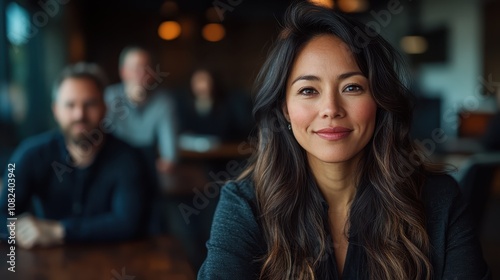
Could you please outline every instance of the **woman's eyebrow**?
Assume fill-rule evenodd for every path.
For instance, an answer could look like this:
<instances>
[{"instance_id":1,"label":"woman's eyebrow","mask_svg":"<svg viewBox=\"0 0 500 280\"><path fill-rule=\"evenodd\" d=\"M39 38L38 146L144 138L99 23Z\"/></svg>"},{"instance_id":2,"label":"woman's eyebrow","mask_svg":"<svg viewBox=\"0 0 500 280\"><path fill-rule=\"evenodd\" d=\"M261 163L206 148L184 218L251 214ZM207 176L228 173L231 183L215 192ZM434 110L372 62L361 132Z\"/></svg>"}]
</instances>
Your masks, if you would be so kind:
<instances>
[{"instance_id":1,"label":"woman's eyebrow","mask_svg":"<svg viewBox=\"0 0 500 280\"><path fill-rule=\"evenodd\" d=\"M360 75L364 77L366 76L361 72L356 71L354 72L349 72L338 75L338 77L336 77L340 80L343 80L348 78L352 76Z\"/></svg>"},{"instance_id":2,"label":"woman's eyebrow","mask_svg":"<svg viewBox=\"0 0 500 280\"><path fill-rule=\"evenodd\" d=\"M321 81L321 78L317 76L313 75L301 75L292 81L291 85L292 85L296 82L301 80L312 81ZM361 72L356 71L352 72L348 72L341 74L337 76L337 79L342 80L346 79L353 76L359 75L365 77L365 75Z\"/></svg>"},{"instance_id":3,"label":"woman's eyebrow","mask_svg":"<svg viewBox=\"0 0 500 280\"><path fill-rule=\"evenodd\" d=\"M298 77L292 81L291 85L292 85L296 82L300 80L315 81L321 81L321 80L318 76L312 75L302 75Z\"/></svg>"}]
</instances>

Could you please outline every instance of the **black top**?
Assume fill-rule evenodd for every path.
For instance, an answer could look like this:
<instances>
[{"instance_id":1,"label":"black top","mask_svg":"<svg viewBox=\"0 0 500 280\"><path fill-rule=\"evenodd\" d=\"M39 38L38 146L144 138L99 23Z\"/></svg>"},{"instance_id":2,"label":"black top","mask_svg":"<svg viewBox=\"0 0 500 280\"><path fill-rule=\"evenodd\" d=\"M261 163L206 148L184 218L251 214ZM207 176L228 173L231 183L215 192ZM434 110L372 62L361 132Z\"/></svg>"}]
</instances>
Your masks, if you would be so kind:
<instances>
[{"instance_id":1,"label":"black top","mask_svg":"<svg viewBox=\"0 0 500 280\"><path fill-rule=\"evenodd\" d=\"M266 247L258 217L259 213L256 202L255 190L252 183L248 180L240 182L231 182L225 185L222 189L220 200L215 215L212 227L211 236L207 243L208 255L198 275L198 279L257 279L262 265L258 259L264 255ZM463 201L457 184L450 176L429 176L423 190L422 198L424 202L427 219L427 231L432 247L431 263L434 269L434 279L451 279L455 280L484 279L491 279L491 275L483 259L480 245L475 235L472 221ZM350 238L342 279L368 279L363 248ZM323 258L329 265L324 265L315 271L318 279L339 279L333 249ZM327 218L328 204L324 202L324 211L323 216Z\"/></svg>"},{"instance_id":2,"label":"black top","mask_svg":"<svg viewBox=\"0 0 500 280\"><path fill-rule=\"evenodd\" d=\"M223 99L219 99L214 102L213 106L209 112L205 115L201 114L196 110L194 97L180 93L176 95L176 105L177 119L179 123L179 133L209 135L218 137L222 141L234 141L247 138L253 125L251 115L251 101L248 95L244 93L238 93L236 92Z\"/></svg>"},{"instance_id":3,"label":"black top","mask_svg":"<svg viewBox=\"0 0 500 280\"><path fill-rule=\"evenodd\" d=\"M487 150L491 150L500 151L500 112L498 112L492 117L488 123L486 130L481 140L483 145Z\"/></svg>"},{"instance_id":4,"label":"black top","mask_svg":"<svg viewBox=\"0 0 500 280\"><path fill-rule=\"evenodd\" d=\"M130 238L138 234L141 225L143 204L143 194L140 187L141 181L140 173L138 168L136 151L123 142L110 135L105 135L103 139L104 143L91 165L85 168L77 168L73 166L62 135L59 131L52 131L25 140L14 153L9 162L16 165L13 171L15 178L15 186L12 192L15 196L15 208L13 215L19 215L28 211L38 217L45 219L58 220L65 227L65 241L84 241L117 240ZM12 197L8 187L8 172L6 170L3 181L3 186L0 198L0 220L5 221L10 214L8 210L8 198ZM7 237L6 226L2 226L0 230L3 239Z\"/></svg>"}]
</instances>

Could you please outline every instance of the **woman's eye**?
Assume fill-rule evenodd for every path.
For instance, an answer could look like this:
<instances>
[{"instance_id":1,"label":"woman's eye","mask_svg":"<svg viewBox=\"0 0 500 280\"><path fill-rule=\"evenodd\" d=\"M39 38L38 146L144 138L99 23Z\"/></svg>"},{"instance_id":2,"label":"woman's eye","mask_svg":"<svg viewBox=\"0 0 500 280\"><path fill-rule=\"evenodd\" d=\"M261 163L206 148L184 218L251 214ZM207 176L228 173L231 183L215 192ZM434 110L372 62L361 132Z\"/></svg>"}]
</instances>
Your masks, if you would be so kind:
<instances>
[{"instance_id":1,"label":"woman's eye","mask_svg":"<svg viewBox=\"0 0 500 280\"><path fill-rule=\"evenodd\" d=\"M344 92L358 92L363 90L364 89L360 86L355 84L351 85L349 85L344 88Z\"/></svg>"},{"instance_id":2,"label":"woman's eye","mask_svg":"<svg viewBox=\"0 0 500 280\"><path fill-rule=\"evenodd\" d=\"M300 94L308 96L311 95L315 94L318 92L315 89L311 88L304 88L299 91Z\"/></svg>"}]
</instances>

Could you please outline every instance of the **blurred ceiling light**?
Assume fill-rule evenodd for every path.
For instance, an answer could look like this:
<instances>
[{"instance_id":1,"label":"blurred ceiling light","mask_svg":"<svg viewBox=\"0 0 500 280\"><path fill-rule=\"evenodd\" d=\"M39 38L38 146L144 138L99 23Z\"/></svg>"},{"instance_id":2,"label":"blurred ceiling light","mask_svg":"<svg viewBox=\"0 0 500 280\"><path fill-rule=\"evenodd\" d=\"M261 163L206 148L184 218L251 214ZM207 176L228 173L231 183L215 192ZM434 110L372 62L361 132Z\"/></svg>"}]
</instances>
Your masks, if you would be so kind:
<instances>
[{"instance_id":1,"label":"blurred ceiling light","mask_svg":"<svg viewBox=\"0 0 500 280\"><path fill-rule=\"evenodd\" d=\"M310 3L318 6L322 6L330 9L334 7L334 3L333 0L309 0Z\"/></svg>"},{"instance_id":2,"label":"blurred ceiling light","mask_svg":"<svg viewBox=\"0 0 500 280\"><path fill-rule=\"evenodd\" d=\"M175 21L166 21L162 23L161 23L158 29L158 34L162 39L167 40L173 40L177 38L181 33L181 27L179 23Z\"/></svg>"},{"instance_id":3,"label":"blurred ceiling light","mask_svg":"<svg viewBox=\"0 0 500 280\"><path fill-rule=\"evenodd\" d=\"M162 5L160 9L160 11L161 15L167 17L175 15L178 11L178 6L176 2L172 1L165 1Z\"/></svg>"},{"instance_id":4,"label":"blurred ceiling light","mask_svg":"<svg viewBox=\"0 0 500 280\"><path fill-rule=\"evenodd\" d=\"M358 13L367 11L369 7L369 5L368 1L364 0L337 0L337 4L340 10L347 13Z\"/></svg>"},{"instance_id":5,"label":"blurred ceiling light","mask_svg":"<svg viewBox=\"0 0 500 280\"><path fill-rule=\"evenodd\" d=\"M409 54L421 54L425 52L428 48L428 43L426 39L422 36L406 36L401 39L401 40L400 44L403 50L404 51Z\"/></svg>"},{"instance_id":6,"label":"blurred ceiling light","mask_svg":"<svg viewBox=\"0 0 500 280\"><path fill-rule=\"evenodd\" d=\"M217 22L221 21L221 20L217 11L214 7L208 8L205 14L208 21L213 22Z\"/></svg>"},{"instance_id":7,"label":"blurred ceiling light","mask_svg":"<svg viewBox=\"0 0 500 280\"><path fill-rule=\"evenodd\" d=\"M219 41L223 39L225 35L225 29L222 24L215 23L212 23L208 24L203 27L202 34L206 41L215 42Z\"/></svg>"}]
</instances>

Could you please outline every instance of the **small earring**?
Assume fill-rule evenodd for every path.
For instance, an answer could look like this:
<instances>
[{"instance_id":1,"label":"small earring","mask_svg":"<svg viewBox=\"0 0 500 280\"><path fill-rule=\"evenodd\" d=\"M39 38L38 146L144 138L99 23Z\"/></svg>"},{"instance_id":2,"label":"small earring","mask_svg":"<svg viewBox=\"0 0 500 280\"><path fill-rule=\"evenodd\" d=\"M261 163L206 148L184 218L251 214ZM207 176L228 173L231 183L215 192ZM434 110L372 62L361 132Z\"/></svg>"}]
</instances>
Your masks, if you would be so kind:
<instances>
[{"instance_id":1,"label":"small earring","mask_svg":"<svg viewBox=\"0 0 500 280\"><path fill-rule=\"evenodd\" d=\"M288 125L288 130L290 130L290 132L292 128L290 122Z\"/></svg>"}]
</instances>

